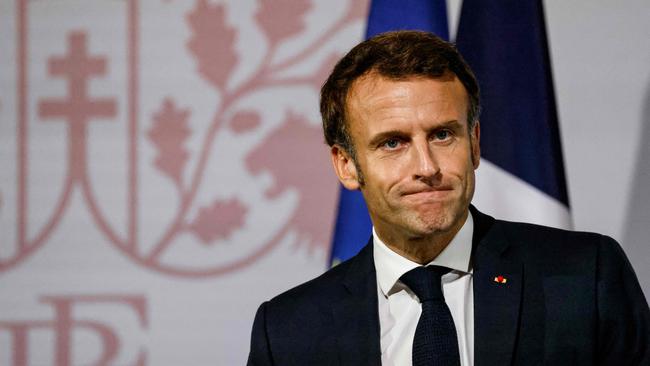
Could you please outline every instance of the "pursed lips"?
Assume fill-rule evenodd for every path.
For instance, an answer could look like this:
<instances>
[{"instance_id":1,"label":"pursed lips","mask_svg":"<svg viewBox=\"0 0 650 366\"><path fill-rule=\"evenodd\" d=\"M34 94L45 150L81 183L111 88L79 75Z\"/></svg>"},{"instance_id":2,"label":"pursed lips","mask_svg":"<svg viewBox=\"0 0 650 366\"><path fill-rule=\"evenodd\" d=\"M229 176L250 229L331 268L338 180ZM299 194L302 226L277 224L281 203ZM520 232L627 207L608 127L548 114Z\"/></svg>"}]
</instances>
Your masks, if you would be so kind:
<instances>
[{"instance_id":1,"label":"pursed lips","mask_svg":"<svg viewBox=\"0 0 650 366\"><path fill-rule=\"evenodd\" d=\"M454 188L445 186L443 187L429 187L422 189L418 189L408 190L402 193L402 196L409 199L428 201L435 200L439 200L448 196L452 192Z\"/></svg>"}]
</instances>

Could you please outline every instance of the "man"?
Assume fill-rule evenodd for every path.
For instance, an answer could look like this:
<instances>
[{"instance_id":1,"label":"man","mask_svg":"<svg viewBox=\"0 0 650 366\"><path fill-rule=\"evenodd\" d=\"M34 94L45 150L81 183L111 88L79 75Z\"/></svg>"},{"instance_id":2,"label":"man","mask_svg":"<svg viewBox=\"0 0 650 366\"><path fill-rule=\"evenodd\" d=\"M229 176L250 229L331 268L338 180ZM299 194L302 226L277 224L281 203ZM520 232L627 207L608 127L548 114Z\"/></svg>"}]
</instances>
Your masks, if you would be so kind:
<instances>
[{"instance_id":1,"label":"man","mask_svg":"<svg viewBox=\"0 0 650 366\"><path fill-rule=\"evenodd\" d=\"M362 190L373 225L372 239L359 254L317 278L280 295L260 306L253 327L249 365L611 365L650 365L650 311L634 273L617 242L598 234L571 232L528 224L500 221L483 214L470 205L474 190L474 171L480 162L479 91L474 75L452 45L424 32L402 31L382 34L359 44L340 60L322 89L321 104L324 131L336 173L345 188Z\"/></svg>"}]
</instances>

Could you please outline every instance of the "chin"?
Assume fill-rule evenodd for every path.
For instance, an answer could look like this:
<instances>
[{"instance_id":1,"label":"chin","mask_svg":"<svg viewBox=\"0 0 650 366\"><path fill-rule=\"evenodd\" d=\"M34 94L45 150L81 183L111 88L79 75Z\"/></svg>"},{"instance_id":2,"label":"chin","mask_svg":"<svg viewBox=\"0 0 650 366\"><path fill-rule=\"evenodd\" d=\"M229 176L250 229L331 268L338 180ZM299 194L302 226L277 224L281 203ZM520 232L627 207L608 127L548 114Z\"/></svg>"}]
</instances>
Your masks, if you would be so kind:
<instances>
[{"instance_id":1,"label":"chin","mask_svg":"<svg viewBox=\"0 0 650 366\"><path fill-rule=\"evenodd\" d=\"M459 222L463 216L463 212L439 212L439 211L434 214L422 215L416 218L417 224L415 225L423 235L429 235L448 232L450 231L459 229Z\"/></svg>"},{"instance_id":2,"label":"chin","mask_svg":"<svg viewBox=\"0 0 650 366\"><path fill-rule=\"evenodd\" d=\"M418 218L416 223L411 228L413 235L418 237L429 236L433 235L447 232L453 228L452 221L445 217L441 217L432 219L430 218L426 219Z\"/></svg>"}]
</instances>

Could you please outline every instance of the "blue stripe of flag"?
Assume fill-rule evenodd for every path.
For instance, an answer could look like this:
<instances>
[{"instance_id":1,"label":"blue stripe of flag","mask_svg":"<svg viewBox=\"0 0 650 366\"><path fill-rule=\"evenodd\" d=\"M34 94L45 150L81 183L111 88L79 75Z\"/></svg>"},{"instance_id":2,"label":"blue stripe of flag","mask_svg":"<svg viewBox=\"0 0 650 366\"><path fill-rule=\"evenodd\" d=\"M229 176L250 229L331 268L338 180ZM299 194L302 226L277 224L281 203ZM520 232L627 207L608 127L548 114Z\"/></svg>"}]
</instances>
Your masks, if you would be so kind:
<instances>
[{"instance_id":1,"label":"blue stripe of flag","mask_svg":"<svg viewBox=\"0 0 650 366\"><path fill-rule=\"evenodd\" d=\"M422 30L432 32L445 39L449 38L448 24L446 10L446 2L442 0L373 0L370 7L366 39L380 33L393 30ZM368 215L366 206L360 191L349 191L341 186L340 191L339 206L337 216L330 260L330 265L348 259L357 253L367 242L371 234L372 225Z\"/></svg>"},{"instance_id":2,"label":"blue stripe of flag","mask_svg":"<svg viewBox=\"0 0 650 366\"><path fill-rule=\"evenodd\" d=\"M475 73L481 88L483 109L480 117L481 129L481 153L482 157L530 184L568 207L568 201L556 109L547 42L542 1L522 0L498 1L464 0L456 39L457 47Z\"/></svg>"},{"instance_id":3,"label":"blue stripe of flag","mask_svg":"<svg viewBox=\"0 0 650 366\"><path fill-rule=\"evenodd\" d=\"M449 40L449 32L446 3L444 0L375 0L371 2L366 35L366 39L378 34L389 31L398 30L421 30L431 32L446 40Z\"/></svg>"}]
</instances>

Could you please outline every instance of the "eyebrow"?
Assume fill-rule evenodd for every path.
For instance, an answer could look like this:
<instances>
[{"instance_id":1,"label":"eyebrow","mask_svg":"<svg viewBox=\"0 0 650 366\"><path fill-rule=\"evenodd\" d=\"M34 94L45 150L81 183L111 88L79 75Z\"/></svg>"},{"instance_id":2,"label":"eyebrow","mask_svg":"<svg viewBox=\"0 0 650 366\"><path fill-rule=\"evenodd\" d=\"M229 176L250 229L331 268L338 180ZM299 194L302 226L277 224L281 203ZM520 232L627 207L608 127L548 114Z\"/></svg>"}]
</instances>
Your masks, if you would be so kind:
<instances>
[{"instance_id":1,"label":"eyebrow","mask_svg":"<svg viewBox=\"0 0 650 366\"><path fill-rule=\"evenodd\" d=\"M385 131L377 134L370 140L368 144L369 146L374 148L376 146L380 143L387 139L395 137L399 137L402 138L407 136L407 134L402 131L398 130L388 130L390 131Z\"/></svg>"},{"instance_id":2,"label":"eyebrow","mask_svg":"<svg viewBox=\"0 0 650 366\"><path fill-rule=\"evenodd\" d=\"M403 130L390 130L381 132L376 135L370 140L368 144L370 147L374 147L385 140L392 137L403 138L408 137L409 134L404 132ZM438 131L445 128L456 129L463 126L458 120L451 120L449 121L443 122L434 126L427 131L427 134L430 134L435 131Z\"/></svg>"}]
</instances>

